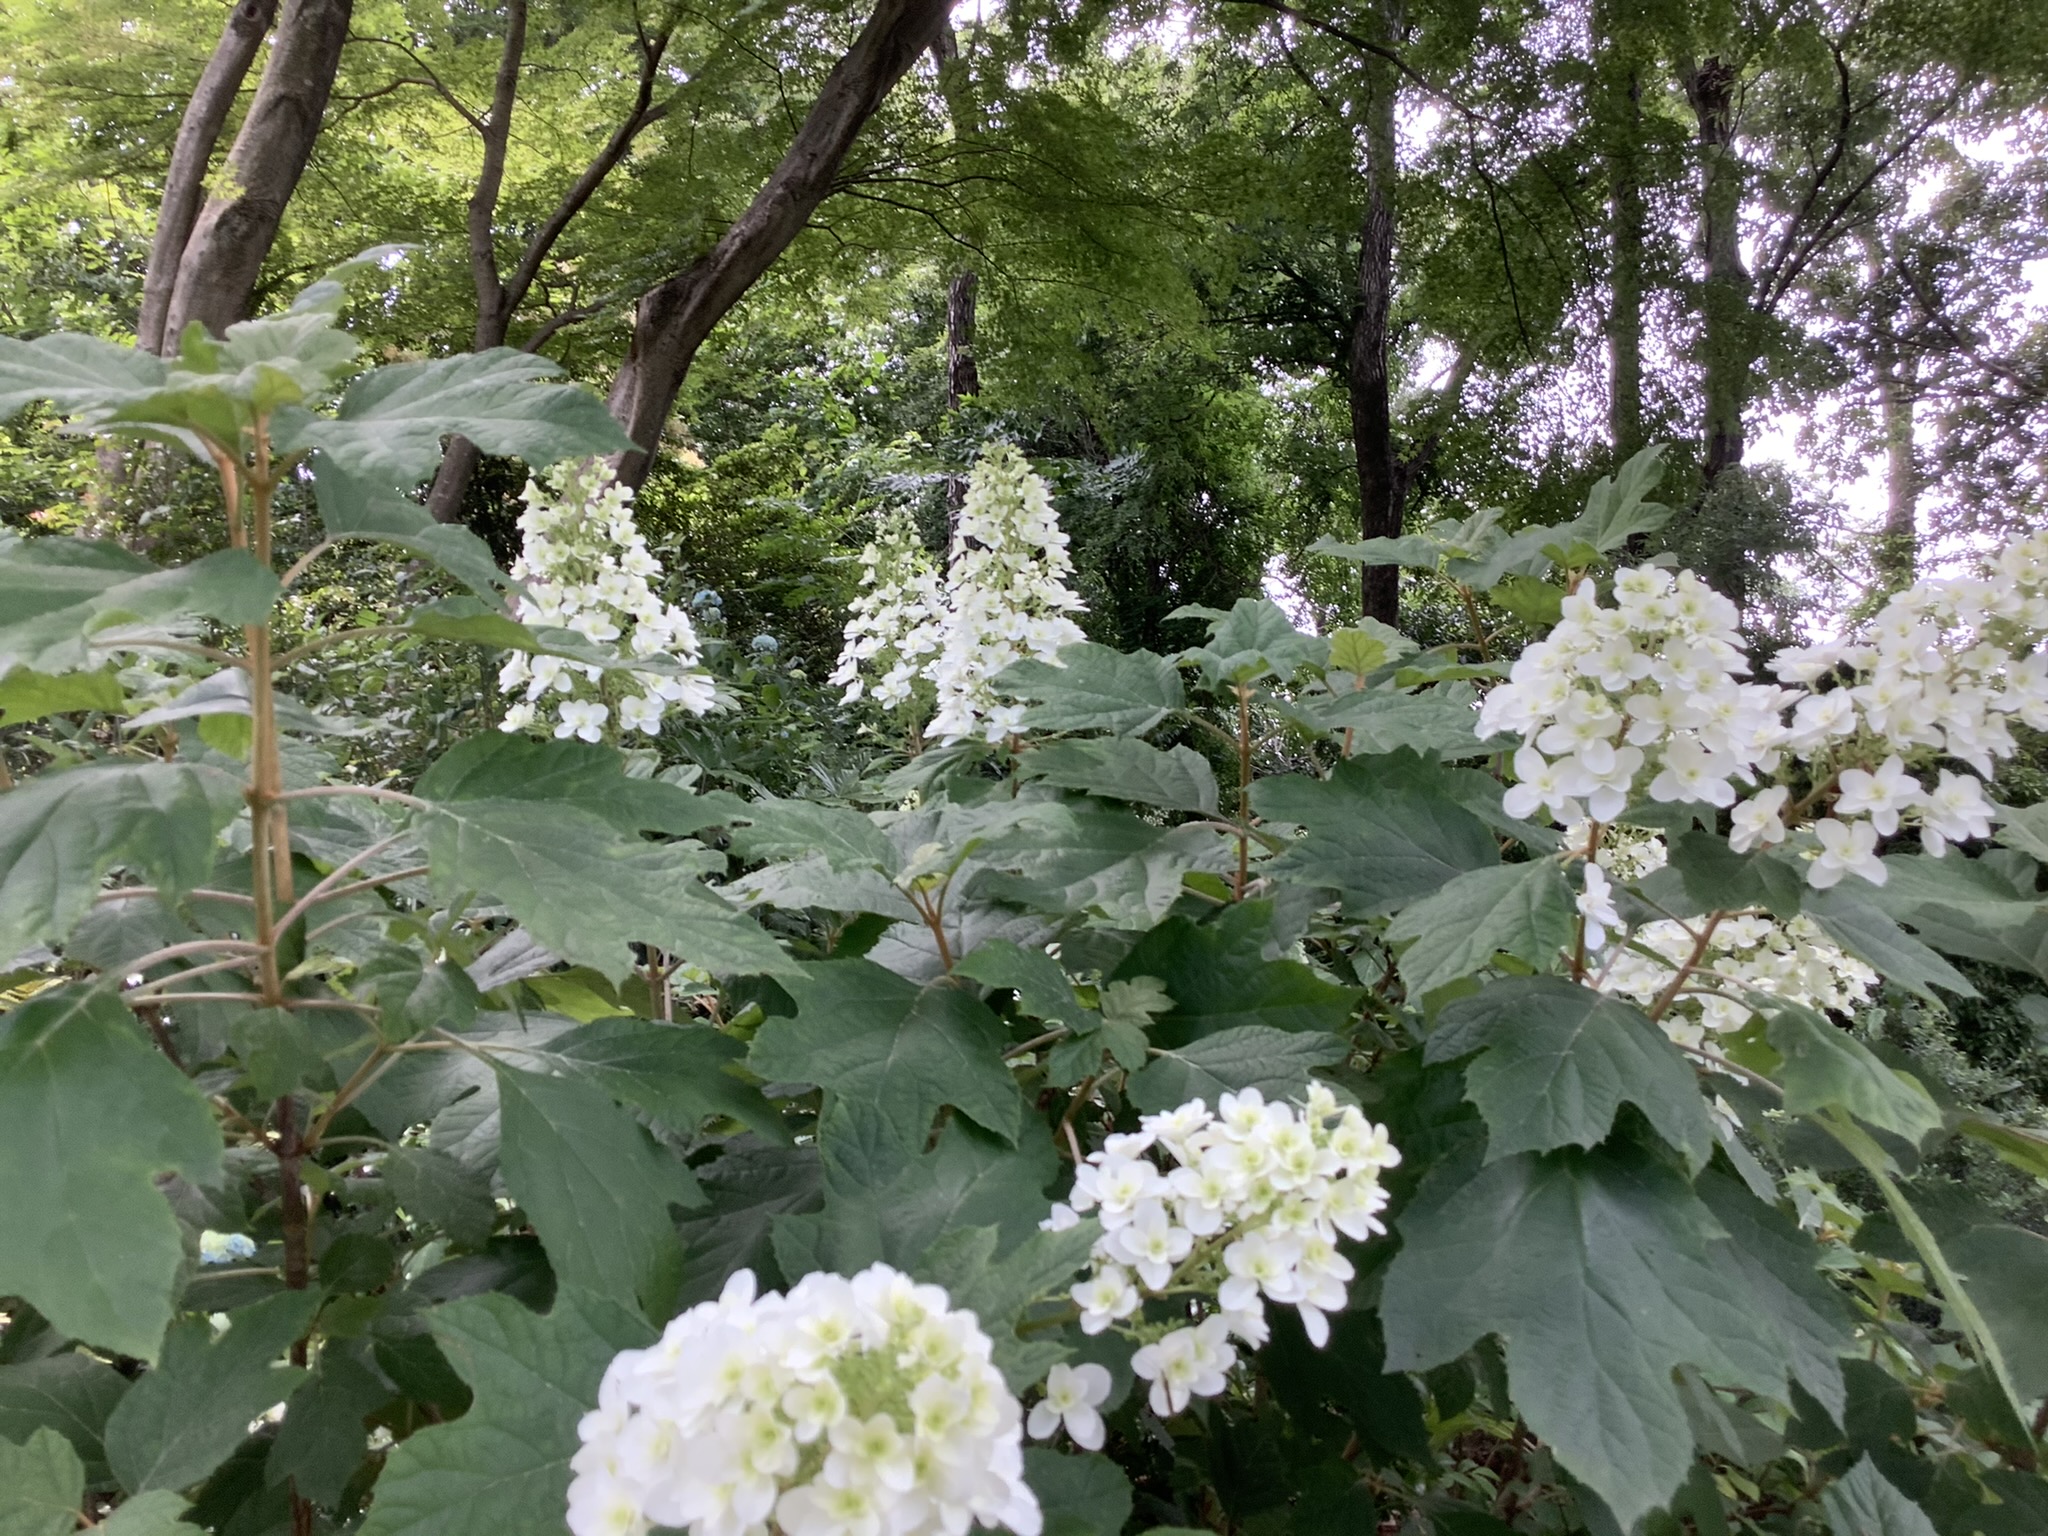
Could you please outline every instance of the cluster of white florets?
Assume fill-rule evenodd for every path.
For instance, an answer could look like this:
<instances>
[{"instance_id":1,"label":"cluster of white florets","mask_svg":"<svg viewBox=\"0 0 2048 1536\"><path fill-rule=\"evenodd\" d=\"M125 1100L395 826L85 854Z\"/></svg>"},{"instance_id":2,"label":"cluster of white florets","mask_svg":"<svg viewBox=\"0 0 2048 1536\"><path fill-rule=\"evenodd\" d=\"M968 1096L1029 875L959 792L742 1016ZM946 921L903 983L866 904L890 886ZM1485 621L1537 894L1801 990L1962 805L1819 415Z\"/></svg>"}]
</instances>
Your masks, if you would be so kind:
<instances>
[{"instance_id":1,"label":"cluster of white florets","mask_svg":"<svg viewBox=\"0 0 2048 1536\"><path fill-rule=\"evenodd\" d=\"M1578 899L1590 958L1585 984L1649 1007L1658 1001L1681 970L1691 965L1685 990L1670 1002L1660 1020L1668 1035L1683 1046L1698 1047L1707 1036L1742 1029L1754 1014L1745 994L1762 993L1824 1011L1850 1011L1864 1004L1879 985L1878 973L1834 944L1812 919L1800 914L1784 921L1761 915L1726 916L1714 926L1696 962L1701 930L1699 924L1661 918L1629 931L1613 903L1616 884L1632 884L1666 865L1669 851L1662 837L1641 829L1610 825L1584 871L1584 887ZM1566 856L1584 856L1592 828L1583 822L1565 829Z\"/></svg>"},{"instance_id":2,"label":"cluster of white florets","mask_svg":"<svg viewBox=\"0 0 2048 1536\"><path fill-rule=\"evenodd\" d=\"M1065 581L1074 573L1066 536L1051 502L1047 486L1015 449L1005 445L988 449L976 464L957 520L946 581L946 610L942 645L929 673L939 694L932 732L945 742L977 737L994 743L1017 732L1024 707L1001 701L990 680L1014 662L1029 658L1056 662L1059 649L1085 637L1070 615L1086 606Z\"/></svg>"},{"instance_id":3,"label":"cluster of white florets","mask_svg":"<svg viewBox=\"0 0 2048 1536\"><path fill-rule=\"evenodd\" d=\"M1760 916L1725 917L1708 936L1706 952L1688 978L1686 989L1659 1020L1668 1034L1680 1044L1697 1047L1707 1036L1743 1029L1755 1012L1745 994L1762 993L1823 1011L1851 1011L1866 1002L1880 983L1876 972L1832 943L1811 919L1801 915L1782 921ZM1657 920L1632 931L1629 946L1617 949L1588 982L1647 1007L1656 1001L1697 951L1699 928L1673 920Z\"/></svg>"},{"instance_id":4,"label":"cluster of white florets","mask_svg":"<svg viewBox=\"0 0 2048 1536\"><path fill-rule=\"evenodd\" d=\"M886 707L895 708L911 700L915 687L942 646L945 605L939 574L909 515L900 509L884 515L876 537L860 554L862 590L853 603L843 632L845 642L829 682L844 687L843 702L852 703L867 694Z\"/></svg>"},{"instance_id":5,"label":"cluster of white florets","mask_svg":"<svg viewBox=\"0 0 2048 1536\"><path fill-rule=\"evenodd\" d=\"M1360 1240L1386 1229L1378 1216L1388 1200L1378 1175L1401 1160L1384 1131L1319 1084L1310 1086L1303 1109L1266 1101L1255 1088L1222 1095L1213 1113L1202 1099L1142 1119L1139 1132L1112 1136L1079 1167L1069 1203L1055 1206L1047 1227L1072 1226L1084 1211L1098 1214L1103 1230L1092 1251L1090 1273L1071 1290L1085 1334L1115 1328L1143 1341L1132 1360L1133 1371L1150 1384L1150 1405L1162 1416L1183 1410L1192 1397L1220 1395L1237 1356L1233 1338L1257 1348L1269 1337L1265 1303L1295 1306L1310 1339L1319 1346L1329 1339L1328 1313L1343 1309L1353 1268L1338 1249L1339 1234ZM1146 1322L1141 1313L1146 1298L1174 1297L1174 1322Z\"/></svg>"},{"instance_id":6,"label":"cluster of white florets","mask_svg":"<svg viewBox=\"0 0 2048 1536\"><path fill-rule=\"evenodd\" d=\"M649 584L662 570L635 524L631 510L632 490L613 481L601 460L561 464L546 476L547 491L529 480L519 521L524 548L511 573L527 585L515 602L514 616L529 624L573 631L591 644L625 657L672 661L681 671L618 669L551 656L514 653L499 671L500 690L522 694L501 723L504 731L550 730L558 738L576 737L593 742L634 731L655 735L670 706L703 715L717 702L713 681L702 669L698 637L686 612L662 599Z\"/></svg>"},{"instance_id":7,"label":"cluster of white florets","mask_svg":"<svg viewBox=\"0 0 2048 1536\"><path fill-rule=\"evenodd\" d=\"M718 1300L693 1307L672 1321L654 1346L617 1355L601 1380L598 1408L582 1418L567 1517L574 1536L637 1536L655 1527L687 1530L694 1536L758 1536L771 1525L785 1536L960 1536L974 1523L1032 1536L1041 1531L1041 1509L1022 1475L1021 1408L991 1361L991 1344L972 1313L951 1309L945 1292L878 1263L851 1279L821 1272L806 1277L787 1293L758 1294L751 1271L736 1271Z\"/></svg>"},{"instance_id":8,"label":"cluster of white florets","mask_svg":"<svg viewBox=\"0 0 2048 1536\"><path fill-rule=\"evenodd\" d=\"M1851 874L1880 885L1887 876L1876 845L1906 824L1917 826L1924 852L1939 858L1953 842L1989 835L1995 812L1980 778L2016 749L2009 722L2048 727L2048 535L2032 535L2006 545L1981 576L1925 580L1893 596L1859 639L1782 652L1773 667L1784 686L1746 682L1735 608L1691 574L1647 566L1619 570L1613 582L1614 607L1603 607L1589 581L1563 599L1563 618L1546 639L1528 649L1482 707L1477 732L1522 735L1505 807L1511 815L1612 821L1639 792L1653 800L1701 802L1731 809L1730 845L1739 853L1787 842L1802 810L1826 810L1812 820L1807 881L1823 889ZM1819 792L1795 807L1788 785L1762 782L1789 760L1804 763ZM1943 754L1966 762L1976 773L1935 768L1931 785L1922 777Z\"/></svg>"},{"instance_id":9,"label":"cluster of white florets","mask_svg":"<svg viewBox=\"0 0 2048 1536\"><path fill-rule=\"evenodd\" d=\"M919 679L932 683L937 700L929 732L946 743L975 738L997 743L1018 731L1024 706L1004 702L991 684L994 676L1016 661L1030 658L1056 663L1058 650L1085 637L1069 615L1086 606L1066 583L1073 571L1066 533L1061 529L1045 483L1014 448L1002 444L985 451L973 470L956 525L942 593L906 520L862 554L864 594L857 599L833 681L845 685L848 702L863 693L862 670L880 673L871 686L874 698L890 706L908 700Z\"/></svg>"},{"instance_id":10,"label":"cluster of white florets","mask_svg":"<svg viewBox=\"0 0 2048 1536\"><path fill-rule=\"evenodd\" d=\"M1782 680L1808 686L1832 680L1837 686L1801 699L1794 725L1806 718L1816 773L1836 771L1836 793L1829 812L1842 829L1816 824L1824 851L1820 862L1883 883L1874 844L1906 824L1917 826L1924 853L1940 858L1951 843L1988 836L1995 811L1982 790L1996 763L2017 751L2010 722L2048 730L2048 654L2040 646L2048 631L2048 535L2034 534L2008 542L1977 576L1925 579L1894 595L1859 638L1781 652L1773 667ZM1920 775L1940 755L1967 763L1974 774L1939 769L1931 786ZM1785 835L1774 817L1764 821L1758 842Z\"/></svg>"},{"instance_id":11,"label":"cluster of white florets","mask_svg":"<svg viewBox=\"0 0 2048 1536\"><path fill-rule=\"evenodd\" d=\"M1736 782L1775 768L1787 740L1779 715L1793 695L1789 689L1740 681L1747 670L1735 606L1688 571L1677 573L1649 565L1618 571L1613 583L1615 606L1603 607L1590 580L1565 597L1561 622L1515 662L1508 681L1487 695L1476 727L1482 737L1511 732L1524 738L1513 762L1518 780L1503 800L1509 815L1526 817L1540 810L1560 821L1614 821L1644 781L1653 800L1732 804Z\"/></svg>"}]
</instances>

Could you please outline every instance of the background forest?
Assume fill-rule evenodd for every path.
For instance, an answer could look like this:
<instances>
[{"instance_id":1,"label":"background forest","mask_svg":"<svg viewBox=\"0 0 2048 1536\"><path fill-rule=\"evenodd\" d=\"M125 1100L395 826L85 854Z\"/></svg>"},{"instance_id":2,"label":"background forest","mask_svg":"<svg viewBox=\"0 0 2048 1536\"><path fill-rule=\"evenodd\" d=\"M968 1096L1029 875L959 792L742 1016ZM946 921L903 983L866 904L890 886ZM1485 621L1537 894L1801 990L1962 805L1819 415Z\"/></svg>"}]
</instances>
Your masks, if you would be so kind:
<instances>
[{"instance_id":1,"label":"background forest","mask_svg":"<svg viewBox=\"0 0 2048 1536\"><path fill-rule=\"evenodd\" d=\"M669 1528L591 1488L600 1375L746 1266L765 1288L890 1263L972 1311L1036 1437L981 1525L1042 1536L2039 1536L2048 1523L2048 744L2040 682L2048 517L2048 6L1981 0L1203 0L875 0L846 7L767 0L0 0L0 1181L0 1535L492 1536ZM1926 676L2000 678L2010 736L1864 715L1730 772L1762 794L1652 775L1559 791L1505 700L1600 601L1661 603L1679 566L1728 599L1639 631L1643 675L1697 640L1727 665L1660 686L1733 700L1780 660L1801 720L1859 680L1932 613ZM1226 1283L1202 1232L1114 1320L1068 1281L1136 1258L1090 1185L1129 1143L1185 1102L1255 1089L1340 1146L1355 1206L1317 1294L1169 1302ZM899 556L934 593L1010 539L1037 630L961 733L841 659ZM629 489L641 560L668 637L640 672L510 585L615 492L543 471L594 455ZM508 687L579 666L596 698L669 679L649 726L504 732ZM781 1536L960 1536L948 1513L775 1512ZM730 1503L693 1536L759 1536Z\"/></svg>"}]
</instances>

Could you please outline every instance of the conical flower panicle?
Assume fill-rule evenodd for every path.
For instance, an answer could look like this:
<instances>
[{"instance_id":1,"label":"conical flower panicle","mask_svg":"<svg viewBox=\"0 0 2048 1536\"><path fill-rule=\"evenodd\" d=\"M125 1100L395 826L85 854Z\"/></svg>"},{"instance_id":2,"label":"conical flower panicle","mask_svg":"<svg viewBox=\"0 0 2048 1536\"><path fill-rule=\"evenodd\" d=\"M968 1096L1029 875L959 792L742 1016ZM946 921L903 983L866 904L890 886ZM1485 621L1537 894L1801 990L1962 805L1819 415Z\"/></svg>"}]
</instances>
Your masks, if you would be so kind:
<instances>
[{"instance_id":1,"label":"conical flower panicle","mask_svg":"<svg viewBox=\"0 0 2048 1536\"><path fill-rule=\"evenodd\" d=\"M701 716L717 702L712 678L702 670L698 637L687 613L661 599L649 583L663 572L632 519L632 490L615 482L600 459L559 464L546 475L546 491L529 479L519 522L524 548L511 573L527 585L513 606L516 617L529 624L570 630L617 655L675 661L683 673L610 669L547 655L512 654L499 673L500 690L521 695L500 725L507 732L536 731L593 742L635 731L654 736L670 706Z\"/></svg>"}]
</instances>

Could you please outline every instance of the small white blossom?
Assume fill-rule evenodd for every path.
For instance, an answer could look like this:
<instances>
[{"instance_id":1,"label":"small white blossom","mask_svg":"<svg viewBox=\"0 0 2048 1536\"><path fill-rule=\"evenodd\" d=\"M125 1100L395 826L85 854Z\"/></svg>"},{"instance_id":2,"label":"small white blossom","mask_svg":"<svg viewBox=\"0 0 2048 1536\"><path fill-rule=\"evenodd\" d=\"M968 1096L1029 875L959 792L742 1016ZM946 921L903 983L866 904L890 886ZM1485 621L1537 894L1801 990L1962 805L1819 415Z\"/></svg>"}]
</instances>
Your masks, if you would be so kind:
<instances>
[{"instance_id":1,"label":"small white blossom","mask_svg":"<svg viewBox=\"0 0 2048 1536\"><path fill-rule=\"evenodd\" d=\"M1099 1364L1085 1363L1078 1366L1054 1365L1048 1374L1042 1400L1031 1409L1026 1431L1035 1439L1049 1439L1064 1425L1069 1436L1084 1450L1099 1450L1105 1442L1105 1429L1099 1409L1112 1388L1109 1370Z\"/></svg>"},{"instance_id":2,"label":"small white blossom","mask_svg":"<svg viewBox=\"0 0 2048 1536\"><path fill-rule=\"evenodd\" d=\"M1623 924L1613 900L1613 887L1606 873L1596 864L1589 863L1584 870L1584 887L1576 901L1577 909L1584 921L1585 944L1588 951L1598 951L1605 946L1609 934L1620 929Z\"/></svg>"},{"instance_id":3,"label":"small white blossom","mask_svg":"<svg viewBox=\"0 0 2048 1536\"><path fill-rule=\"evenodd\" d=\"M1818 890L1837 885L1845 875L1853 873L1872 884L1883 885L1888 878L1888 872L1875 851L1878 835L1876 827L1868 822L1851 823L1826 818L1814 824L1813 829L1820 843L1820 851L1809 867L1808 883Z\"/></svg>"}]
</instances>

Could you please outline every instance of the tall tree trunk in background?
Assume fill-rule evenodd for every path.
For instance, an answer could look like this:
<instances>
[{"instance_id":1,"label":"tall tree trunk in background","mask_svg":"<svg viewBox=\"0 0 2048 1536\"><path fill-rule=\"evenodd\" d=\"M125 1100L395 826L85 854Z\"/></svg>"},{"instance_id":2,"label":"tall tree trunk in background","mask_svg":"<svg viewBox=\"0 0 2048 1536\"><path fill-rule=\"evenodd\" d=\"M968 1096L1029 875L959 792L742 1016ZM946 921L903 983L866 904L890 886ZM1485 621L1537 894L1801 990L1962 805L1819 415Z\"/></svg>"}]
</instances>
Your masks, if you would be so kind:
<instances>
[{"instance_id":1,"label":"tall tree trunk in background","mask_svg":"<svg viewBox=\"0 0 2048 1536\"><path fill-rule=\"evenodd\" d=\"M963 401L980 393L974 350L978 277L972 265L960 268L949 285L946 318L946 375L948 410L957 411ZM940 92L946 103L955 142L980 135L982 125L969 90L956 36L950 24L942 27L931 51L938 68Z\"/></svg>"},{"instance_id":2,"label":"tall tree trunk in background","mask_svg":"<svg viewBox=\"0 0 2048 1536\"><path fill-rule=\"evenodd\" d=\"M1363 115L1366 167L1366 205L1360 231L1357 289L1347 368L1362 538L1393 537L1401 534L1406 491L1394 441L1388 349L1393 272L1397 76L1390 62L1374 56L1365 62L1369 93ZM1361 570L1362 614L1391 625L1398 621L1399 570L1392 566L1367 566ZM1383 0L1383 40L1390 45L1398 36L1398 0Z\"/></svg>"},{"instance_id":3,"label":"tall tree trunk in background","mask_svg":"<svg viewBox=\"0 0 2048 1536\"><path fill-rule=\"evenodd\" d=\"M1895 340L1888 330L1880 335L1876 360L1882 424L1887 460L1887 509L1877 555L1878 573L1885 588L1895 590L1909 586L1916 578L1918 473L1915 456L1915 382L1913 365L1901 357Z\"/></svg>"},{"instance_id":4,"label":"tall tree trunk in background","mask_svg":"<svg viewBox=\"0 0 2048 1536\"><path fill-rule=\"evenodd\" d=\"M195 319L217 334L247 316L261 269L277 234L284 210L304 171L320 128L350 24L353 0L288 0L261 81L224 166L222 193L209 198L199 214L179 260L175 281L167 302L162 334L168 344Z\"/></svg>"},{"instance_id":5,"label":"tall tree trunk in background","mask_svg":"<svg viewBox=\"0 0 2048 1536\"><path fill-rule=\"evenodd\" d=\"M1751 304L1753 282L1740 253L1739 217L1743 188L1742 167L1733 141L1737 70L1717 58L1708 58L1695 67L1688 63L1681 68L1682 81L1695 115L1700 163L1700 239L1703 263L1702 300L1704 396L1702 476L1709 488L1724 469L1741 464L1745 449L1745 415L1755 351Z\"/></svg>"},{"instance_id":6,"label":"tall tree trunk in background","mask_svg":"<svg viewBox=\"0 0 2048 1536\"><path fill-rule=\"evenodd\" d=\"M502 345L508 332L513 306L499 270L495 244L497 207L509 150L510 127L525 44L529 8L525 0L510 0L506 12L506 32L488 116L481 120L482 163L466 212L470 262L478 305L472 350L481 351ZM428 495L428 509L437 522L458 521L463 495L482 455L468 438L457 435L449 440Z\"/></svg>"},{"instance_id":7,"label":"tall tree trunk in background","mask_svg":"<svg viewBox=\"0 0 2048 1536\"><path fill-rule=\"evenodd\" d=\"M1642 184L1641 139L1643 131L1640 70L1613 0L1597 12L1599 59L1594 87L1608 182L1609 303L1605 326L1609 368L1609 438L1616 463L1623 462L1644 446L1642 384L1643 274L1646 216Z\"/></svg>"},{"instance_id":8,"label":"tall tree trunk in background","mask_svg":"<svg viewBox=\"0 0 2048 1536\"><path fill-rule=\"evenodd\" d=\"M792 144L760 192L708 253L639 298L629 351L608 397L612 413L639 448L622 455L616 470L621 481L636 487L645 477L693 358L716 324L787 248L831 191L840 168L857 135L901 77L934 42L950 11L949 0L881 0L851 48L832 70Z\"/></svg>"},{"instance_id":9,"label":"tall tree trunk in background","mask_svg":"<svg viewBox=\"0 0 2048 1536\"><path fill-rule=\"evenodd\" d=\"M278 0L240 0L230 12L222 36L199 79L183 115L167 171L146 272L138 331L138 346L154 354L164 351L165 322L180 263L200 210L210 161L238 92L276 16Z\"/></svg>"},{"instance_id":10,"label":"tall tree trunk in background","mask_svg":"<svg viewBox=\"0 0 2048 1536\"><path fill-rule=\"evenodd\" d=\"M970 268L958 272L949 286L947 306L946 370L948 409L957 410L964 401L979 394L980 388L974 349L978 279L976 273Z\"/></svg>"},{"instance_id":11,"label":"tall tree trunk in background","mask_svg":"<svg viewBox=\"0 0 2048 1536\"><path fill-rule=\"evenodd\" d=\"M502 275L497 254L497 210L509 148L509 135L526 41L529 7L525 0L510 0L506 14L506 33L488 116L476 121L485 151L467 212L469 254L478 310L472 345L478 351L507 344L513 318L528 297L555 245L626 155L640 132L667 115L667 104L654 104L653 96L672 31L635 31L640 57L634 103L590 162L525 244L509 279ZM459 435L450 439L426 501L432 517L443 523L459 521L464 493L482 455L473 443ZM563 326L599 311L572 305L535 329L522 348L535 352Z\"/></svg>"}]
</instances>

